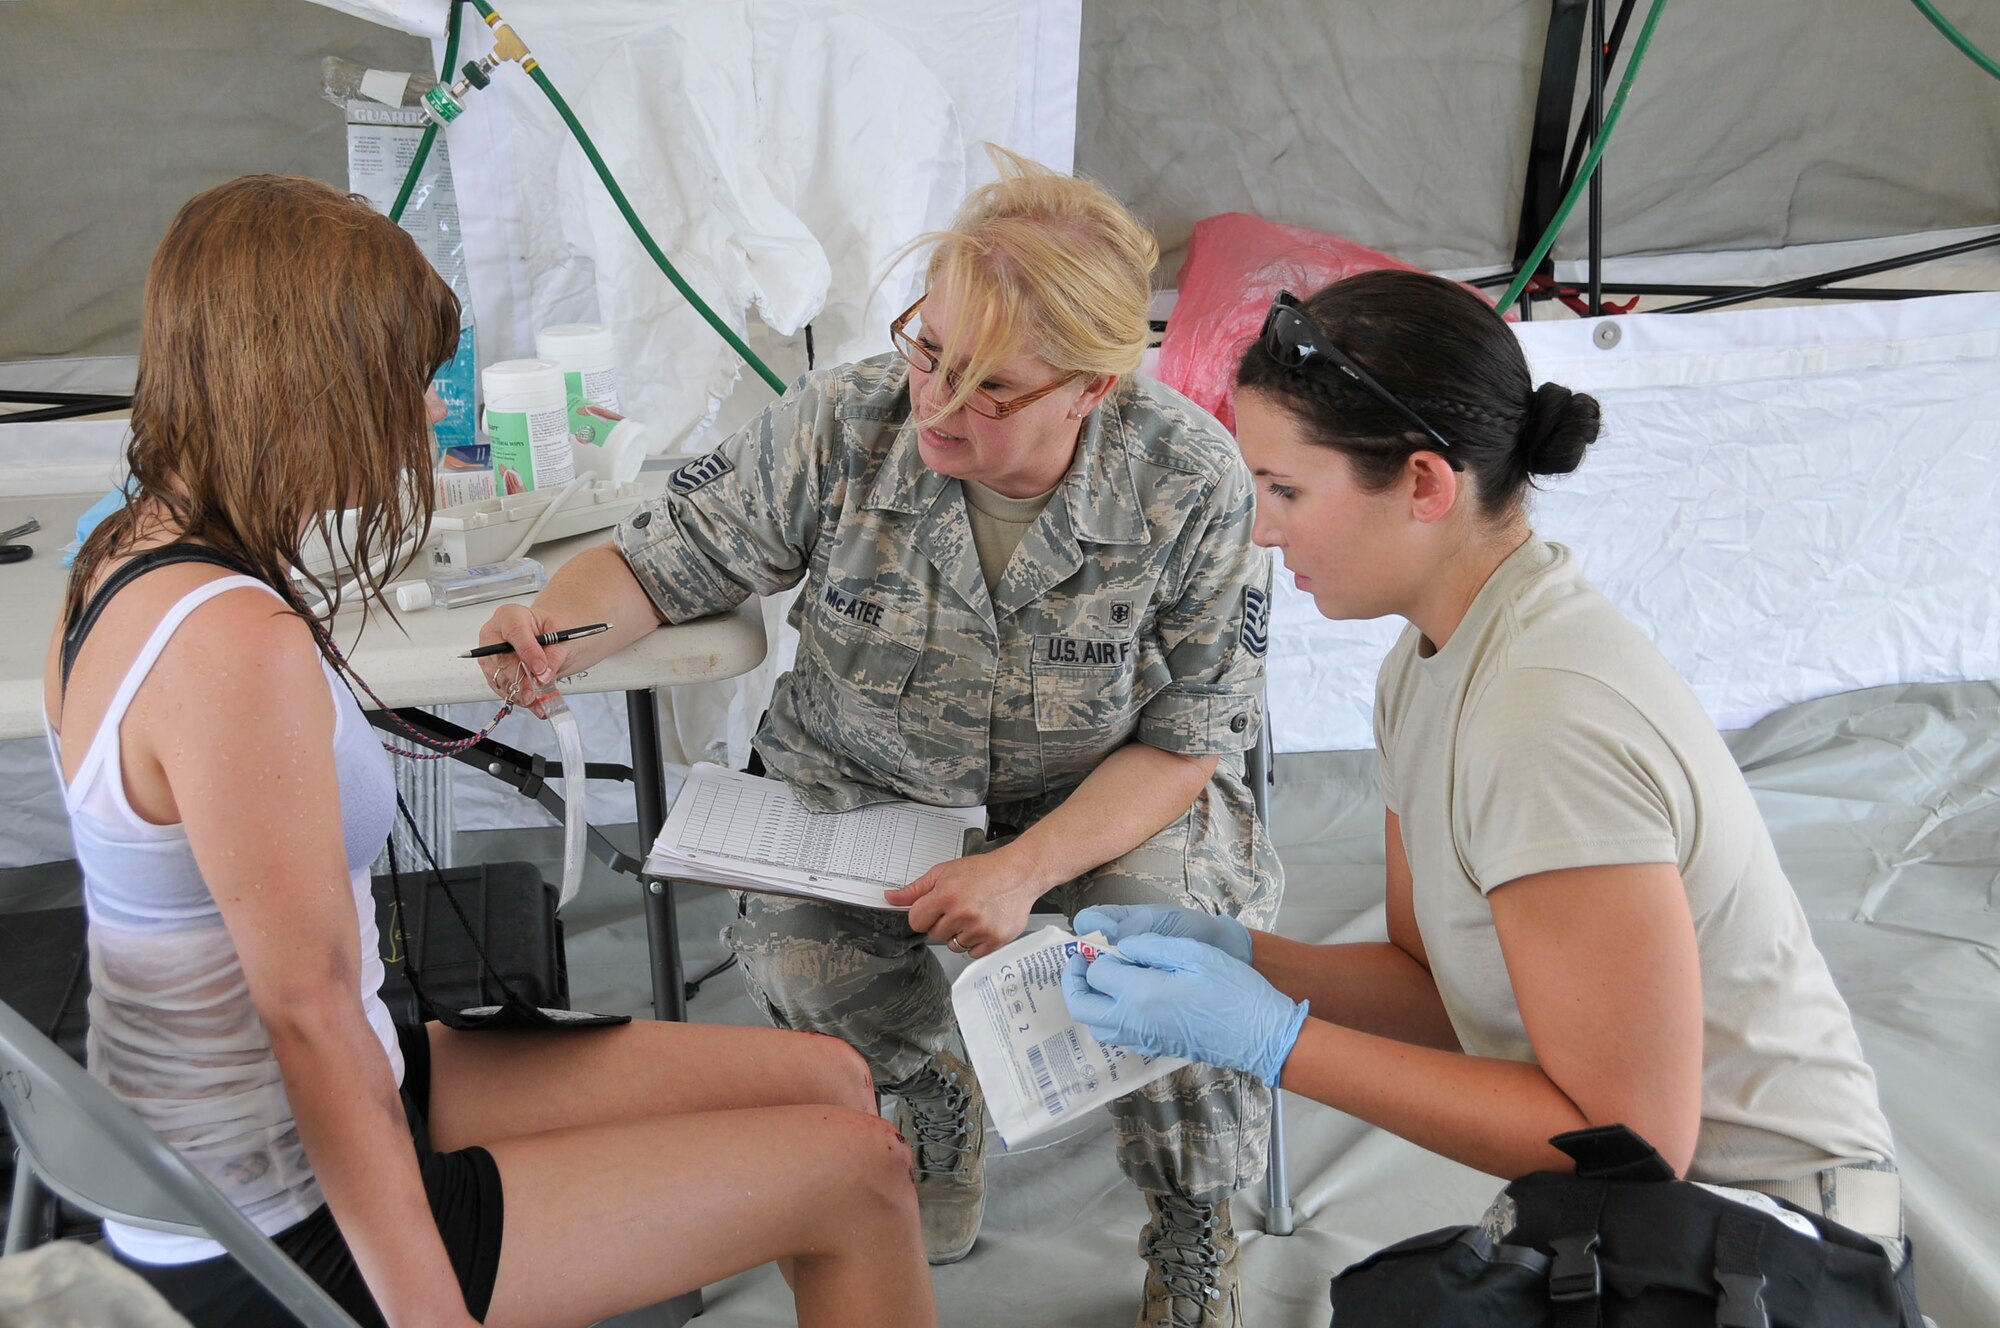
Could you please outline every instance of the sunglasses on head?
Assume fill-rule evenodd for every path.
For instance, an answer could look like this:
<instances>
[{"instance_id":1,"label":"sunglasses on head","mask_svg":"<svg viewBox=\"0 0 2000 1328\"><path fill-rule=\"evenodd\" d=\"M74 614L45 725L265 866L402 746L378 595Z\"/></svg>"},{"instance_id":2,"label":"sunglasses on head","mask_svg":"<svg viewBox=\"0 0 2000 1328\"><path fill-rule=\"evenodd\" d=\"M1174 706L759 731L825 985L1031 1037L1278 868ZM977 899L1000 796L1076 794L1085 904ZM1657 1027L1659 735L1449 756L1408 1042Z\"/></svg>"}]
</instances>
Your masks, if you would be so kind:
<instances>
[{"instance_id":1,"label":"sunglasses on head","mask_svg":"<svg viewBox=\"0 0 2000 1328\"><path fill-rule=\"evenodd\" d=\"M1273 299L1258 340L1267 354L1281 366L1299 371L1318 361L1401 416L1435 443L1441 455L1454 470L1463 470L1462 462L1453 455L1451 443L1411 408L1381 384L1348 355L1337 347L1302 313L1294 295L1283 290Z\"/></svg>"}]
</instances>

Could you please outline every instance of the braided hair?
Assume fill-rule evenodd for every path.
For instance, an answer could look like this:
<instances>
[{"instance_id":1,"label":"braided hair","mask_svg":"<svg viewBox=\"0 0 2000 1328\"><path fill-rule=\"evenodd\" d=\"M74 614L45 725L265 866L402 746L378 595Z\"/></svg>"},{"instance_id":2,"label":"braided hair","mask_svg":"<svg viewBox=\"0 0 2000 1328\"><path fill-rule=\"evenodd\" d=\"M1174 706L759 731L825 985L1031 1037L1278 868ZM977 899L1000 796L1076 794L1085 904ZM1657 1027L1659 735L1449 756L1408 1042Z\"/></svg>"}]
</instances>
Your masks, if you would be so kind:
<instances>
[{"instance_id":1,"label":"braided hair","mask_svg":"<svg viewBox=\"0 0 2000 1328\"><path fill-rule=\"evenodd\" d=\"M1599 431L1600 413L1595 399L1550 382L1536 388L1517 339L1493 308L1463 286L1425 273L1384 269L1359 274L1328 286L1300 304L1299 313L1446 438L1453 458L1474 477L1478 510L1489 522L1511 519L1534 477L1572 472ZM1253 341L1239 362L1237 392L1256 391L1294 416L1310 439L1346 454L1363 488L1378 492L1394 484L1411 454L1438 448L1405 418L1326 364L1285 367Z\"/></svg>"}]
</instances>

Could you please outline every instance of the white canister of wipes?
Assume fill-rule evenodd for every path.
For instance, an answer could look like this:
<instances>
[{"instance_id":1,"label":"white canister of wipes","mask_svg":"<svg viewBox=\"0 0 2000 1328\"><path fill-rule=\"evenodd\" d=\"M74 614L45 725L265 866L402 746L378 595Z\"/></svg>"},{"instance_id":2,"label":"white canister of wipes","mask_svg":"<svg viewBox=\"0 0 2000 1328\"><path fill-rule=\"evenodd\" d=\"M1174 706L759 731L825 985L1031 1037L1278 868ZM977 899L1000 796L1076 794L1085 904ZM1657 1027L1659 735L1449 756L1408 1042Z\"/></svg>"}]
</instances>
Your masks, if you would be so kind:
<instances>
[{"instance_id":1,"label":"white canister of wipes","mask_svg":"<svg viewBox=\"0 0 2000 1328\"><path fill-rule=\"evenodd\" d=\"M579 323L546 326L537 333L536 356L557 363L563 371L572 440L578 448L602 446L621 417L612 332L607 326L596 324Z\"/></svg>"},{"instance_id":2,"label":"white canister of wipes","mask_svg":"<svg viewBox=\"0 0 2000 1328\"><path fill-rule=\"evenodd\" d=\"M488 366L481 374L485 397L484 423L489 437L496 486L501 496L564 484L575 478L575 462L568 425L568 404L561 367L549 360L531 359L499 362Z\"/></svg>"}]
</instances>

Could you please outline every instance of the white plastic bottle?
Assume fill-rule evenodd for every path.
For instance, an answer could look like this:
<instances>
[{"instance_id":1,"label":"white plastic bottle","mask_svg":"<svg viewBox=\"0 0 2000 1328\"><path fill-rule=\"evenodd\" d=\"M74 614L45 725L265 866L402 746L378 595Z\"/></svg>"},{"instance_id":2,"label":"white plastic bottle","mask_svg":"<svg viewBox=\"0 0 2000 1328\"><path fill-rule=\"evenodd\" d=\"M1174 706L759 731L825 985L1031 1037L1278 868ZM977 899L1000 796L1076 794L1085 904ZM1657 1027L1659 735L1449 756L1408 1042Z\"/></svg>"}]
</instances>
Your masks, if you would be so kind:
<instances>
[{"instance_id":1,"label":"white plastic bottle","mask_svg":"<svg viewBox=\"0 0 2000 1328\"><path fill-rule=\"evenodd\" d=\"M533 558L519 558L478 566L442 571L426 576L423 581L399 585L395 589L396 606L405 613L433 607L454 608L536 591L546 585L547 575L542 564Z\"/></svg>"},{"instance_id":2,"label":"white plastic bottle","mask_svg":"<svg viewBox=\"0 0 2000 1328\"><path fill-rule=\"evenodd\" d=\"M599 324L559 324L541 328L536 337L536 357L558 364L563 372L572 440L577 447L601 446L621 417L613 338L610 328Z\"/></svg>"},{"instance_id":3,"label":"white plastic bottle","mask_svg":"<svg viewBox=\"0 0 2000 1328\"><path fill-rule=\"evenodd\" d=\"M498 493L503 498L511 494L562 485L575 477L575 457L570 435L568 402L562 369L550 360L511 360L488 365L481 376L485 395L485 420Z\"/></svg>"}]
</instances>

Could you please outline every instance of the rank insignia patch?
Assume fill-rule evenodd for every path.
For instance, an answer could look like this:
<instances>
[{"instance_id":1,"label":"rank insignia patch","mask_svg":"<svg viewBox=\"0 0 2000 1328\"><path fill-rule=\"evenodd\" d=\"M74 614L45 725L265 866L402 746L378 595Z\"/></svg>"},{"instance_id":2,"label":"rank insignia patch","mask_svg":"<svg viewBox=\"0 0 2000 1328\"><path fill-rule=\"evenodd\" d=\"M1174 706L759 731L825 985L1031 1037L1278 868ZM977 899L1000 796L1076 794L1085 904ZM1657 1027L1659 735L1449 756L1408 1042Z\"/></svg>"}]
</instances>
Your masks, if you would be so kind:
<instances>
[{"instance_id":1,"label":"rank insignia patch","mask_svg":"<svg viewBox=\"0 0 2000 1328\"><path fill-rule=\"evenodd\" d=\"M1252 655L1260 658L1265 655L1268 645L1270 598L1266 591L1248 586L1244 592L1241 638L1244 648Z\"/></svg>"},{"instance_id":2,"label":"rank insignia patch","mask_svg":"<svg viewBox=\"0 0 2000 1328\"><path fill-rule=\"evenodd\" d=\"M685 495L693 493L718 479L733 469L732 463L718 451L688 462L673 472L669 482L675 492Z\"/></svg>"}]
</instances>

